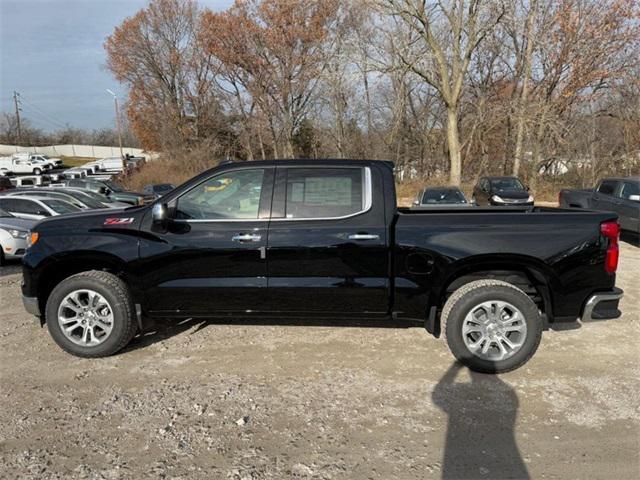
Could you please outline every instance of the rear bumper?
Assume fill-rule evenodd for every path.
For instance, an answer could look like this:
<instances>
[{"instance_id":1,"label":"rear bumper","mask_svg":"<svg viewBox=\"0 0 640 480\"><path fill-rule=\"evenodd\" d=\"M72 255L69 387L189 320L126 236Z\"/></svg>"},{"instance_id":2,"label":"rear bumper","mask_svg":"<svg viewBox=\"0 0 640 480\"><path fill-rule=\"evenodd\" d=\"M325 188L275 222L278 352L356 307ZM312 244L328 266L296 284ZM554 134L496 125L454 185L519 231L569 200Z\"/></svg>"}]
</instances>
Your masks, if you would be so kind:
<instances>
[{"instance_id":1,"label":"rear bumper","mask_svg":"<svg viewBox=\"0 0 640 480\"><path fill-rule=\"evenodd\" d=\"M613 290L604 292L599 292L590 296L584 306L580 320L584 322L613 319L620 317L621 313L618 308L618 304L624 293L620 288L614 288Z\"/></svg>"},{"instance_id":2,"label":"rear bumper","mask_svg":"<svg viewBox=\"0 0 640 480\"><path fill-rule=\"evenodd\" d=\"M38 317L42 315L40 311L38 297L30 297L23 295L22 297L23 305L26 311L31 314Z\"/></svg>"}]
</instances>

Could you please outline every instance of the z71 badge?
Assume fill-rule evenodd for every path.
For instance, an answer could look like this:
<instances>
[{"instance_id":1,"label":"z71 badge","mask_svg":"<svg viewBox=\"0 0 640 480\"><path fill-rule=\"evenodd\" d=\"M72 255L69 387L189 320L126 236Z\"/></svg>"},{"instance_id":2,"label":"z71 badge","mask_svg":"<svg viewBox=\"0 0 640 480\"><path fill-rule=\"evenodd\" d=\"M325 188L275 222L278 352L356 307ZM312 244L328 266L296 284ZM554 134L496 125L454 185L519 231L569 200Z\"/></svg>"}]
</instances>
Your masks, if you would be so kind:
<instances>
[{"instance_id":1,"label":"z71 badge","mask_svg":"<svg viewBox=\"0 0 640 480\"><path fill-rule=\"evenodd\" d=\"M133 217L128 217L130 218L109 218L105 219L104 224L105 225L127 225L133 223L134 219Z\"/></svg>"}]
</instances>

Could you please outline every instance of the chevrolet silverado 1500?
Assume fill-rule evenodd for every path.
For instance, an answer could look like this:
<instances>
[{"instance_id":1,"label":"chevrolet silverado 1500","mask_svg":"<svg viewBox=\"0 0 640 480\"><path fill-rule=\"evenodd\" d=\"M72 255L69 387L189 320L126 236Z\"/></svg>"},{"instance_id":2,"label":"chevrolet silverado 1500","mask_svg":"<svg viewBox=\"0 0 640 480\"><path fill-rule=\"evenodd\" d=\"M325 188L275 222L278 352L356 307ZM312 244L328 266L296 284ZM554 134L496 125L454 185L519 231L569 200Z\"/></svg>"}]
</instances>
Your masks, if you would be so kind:
<instances>
[{"instance_id":1,"label":"chevrolet silverado 1500","mask_svg":"<svg viewBox=\"0 0 640 480\"><path fill-rule=\"evenodd\" d=\"M622 291L614 287L618 255L618 227L616 214L534 207L436 210L414 210L397 207L392 163L360 160L282 160L223 164L188 181L149 205L104 212L87 212L42 221L31 231L31 244L24 259L23 301L27 310L45 321L54 340L65 350L77 356L96 357L112 354L125 346L143 326L145 317L282 317L374 319L391 323L417 319L437 338L443 331L454 356L474 370L486 372L507 372L525 363L536 351L543 330L552 324L618 317Z\"/></svg>"}]
</instances>

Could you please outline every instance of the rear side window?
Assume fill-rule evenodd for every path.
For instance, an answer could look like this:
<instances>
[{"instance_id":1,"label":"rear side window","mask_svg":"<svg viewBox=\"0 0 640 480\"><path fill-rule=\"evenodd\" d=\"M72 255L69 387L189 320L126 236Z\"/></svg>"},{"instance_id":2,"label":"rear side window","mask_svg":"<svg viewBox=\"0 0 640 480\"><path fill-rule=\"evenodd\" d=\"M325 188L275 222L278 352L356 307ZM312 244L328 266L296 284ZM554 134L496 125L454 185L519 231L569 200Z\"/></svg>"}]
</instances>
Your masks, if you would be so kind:
<instances>
[{"instance_id":1,"label":"rear side window","mask_svg":"<svg viewBox=\"0 0 640 480\"><path fill-rule=\"evenodd\" d=\"M598 192L605 195L613 195L615 191L618 182L617 181L609 180L604 180L600 185L598 188Z\"/></svg>"},{"instance_id":2,"label":"rear side window","mask_svg":"<svg viewBox=\"0 0 640 480\"><path fill-rule=\"evenodd\" d=\"M632 195L640 195L640 183L628 182L623 182L623 183L618 195L620 198L627 199Z\"/></svg>"},{"instance_id":3,"label":"rear side window","mask_svg":"<svg viewBox=\"0 0 640 480\"><path fill-rule=\"evenodd\" d=\"M74 187L81 187L81 188L85 186L84 182L83 182L79 180L70 180L69 182L69 186Z\"/></svg>"},{"instance_id":4,"label":"rear side window","mask_svg":"<svg viewBox=\"0 0 640 480\"><path fill-rule=\"evenodd\" d=\"M355 214L364 210L366 201L364 193L364 168L289 168L287 172L286 200L285 215L287 219L320 218L334 218Z\"/></svg>"},{"instance_id":5,"label":"rear side window","mask_svg":"<svg viewBox=\"0 0 640 480\"><path fill-rule=\"evenodd\" d=\"M14 198L16 199L11 199L3 200L4 203L0 204L0 208L1 207L5 210L12 212L27 214L40 214L42 209L44 210L41 206L34 202L28 200L20 199Z\"/></svg>"}]
</instances>

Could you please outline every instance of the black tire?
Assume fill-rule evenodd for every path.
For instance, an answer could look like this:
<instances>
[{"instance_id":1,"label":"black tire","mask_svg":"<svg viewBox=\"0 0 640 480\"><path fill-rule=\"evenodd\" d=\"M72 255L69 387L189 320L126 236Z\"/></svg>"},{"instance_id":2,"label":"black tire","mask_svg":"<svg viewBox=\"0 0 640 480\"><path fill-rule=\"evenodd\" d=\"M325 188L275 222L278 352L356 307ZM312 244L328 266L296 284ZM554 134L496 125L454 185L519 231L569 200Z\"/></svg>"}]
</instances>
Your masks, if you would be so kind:
<instances>
[{"instance_id":1,"label":"black tire","mask_svg":"<svg viewBox=\"0 0 640 480\"><path fill-rule=\"evenodd\" d=\"M136 334L137 326L134 302L127 286L120 278L108 272L91 270L74 275L65 279L56 286L48 298L45 311L47 327L53 339L62 349L76 356L90 358L109 356L124 348ZM68 294L78 289L91 289L103 296L110 304L113 315L113 326L109 337L100 344L93 346L81 346L68 339L62 331L57 319L59 305Z\"/></svg>"},{"instance_id":2,"label":"black tire","mask_svg":"<svg viewBox=\"0 0 640 480\"><path fill-rule=\"evenodd\" d=\"M514 285L498 280L487 279L471 282L462 286L451 295L445 304L441 315L442 329L445 335L450 350L457 359L472 370L484 373L504 373L518 368L527 362L535 353L539 345L542 334L542 322L538 308L528 295ZM483 302L493 300L504 301L509 303L522 312L527 330L523 345L512 356L503 360L487 360L473 354L466 346L463 338L462 329L465 318L471 309Z\"/></svg>"},{"instance_id":3,"label":"black tire","mask_svg":"<svg viewBox=\"0 0 640 480\"><path fill-rule=\"evenodd\" d=\"M39 175L43 172L42 171L40 168L36 168L33 170L33 174L35 175Z\"/></svg>"},{"instance_id":4,"label":"black tire","mask_svg":"<svg viewBox=\"0 0 640 480\"><path fill-rule=\"evenodd\" d=\"M4 266L5 264L5 257L2 248L1 244L0 247L0 266Z\"/></svg>"}]
</instances>

